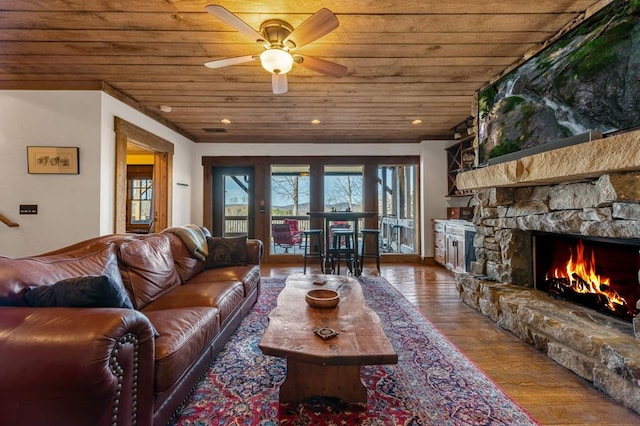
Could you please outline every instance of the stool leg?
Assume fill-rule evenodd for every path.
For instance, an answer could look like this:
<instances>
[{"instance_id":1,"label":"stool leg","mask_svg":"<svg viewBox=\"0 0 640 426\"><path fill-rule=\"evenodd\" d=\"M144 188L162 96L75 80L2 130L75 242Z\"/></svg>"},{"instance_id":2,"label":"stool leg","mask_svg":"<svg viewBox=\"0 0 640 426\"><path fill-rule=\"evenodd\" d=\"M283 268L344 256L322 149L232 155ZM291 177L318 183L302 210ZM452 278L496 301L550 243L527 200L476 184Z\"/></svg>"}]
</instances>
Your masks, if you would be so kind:
<instances>
[{"instance_id":1,"label":"stool leg","mask_svg":"<svg viewBox=\"0 0 640 426\"><path fill-rule=\"evenodd\" d=\"M362 237L363 241L360 254L360 263L361 269L364 265L365 258L376 258L376 269L379 275L381 274L380 265L380 254L379 237L379 233L363 232ZM375 238L372 242L375 244L373 249L366 250L367 236L370 236Z\"/></svg>"},{"instance_id":2,"label":"stool leg","mask_svg":"<svg viewBox=\"0 0 640 426\"><path fill-rule=\"evenodd\" d=\"M338 238L336 250L337 256L337 274L340 275L340 265L342 252L341 248L342 244L341 241L341 237L339 236Z\"/></svg>"},{"instance_id":3,"label":"stool leg","mask_svg":"<svg viewBox=\"0 0 640 426\"><path fill-rule=\"evenodd\" d=\"M318 233L320 234L316 234L317 240L317 244L320 261L321 273L323 274L325 273L324 264L323 248L322 243L323 238L322 234Z\"/></svg>"},{"instance_id":4,"label":"stool leg","mask_svg":"<svg viewBox=\"0 0 640 426\"><path fill-rule=\"evenodd\" d=\"M333 236L331 254L332 274L339 273L339 262L340 258L339 247L339 242L340 240L338 235L334 234Z\"/></svg>"},{"instance_id":5,"label":"stool leg","mask_svg":"<svg viewBox=\"0 0 640 426\"><path fill-rule=\"evenodd\" d=\"M353 269L353 265L351 251L351 239L349 236L345 236L345 265L348 269L349 273L353 274L352 267Z\"/></svg>"},{"instance_id":6,"label":"stool leg","mask_svg":"<svg viewBox=\"0 0 640 426\"><path fill-rule=\"evenodd\" d=\"M366 234L363 234L362 241L361 251L360 256L360 261L361 273L364 266L365 251L366 239Z\"/></svg>"},{"instance_id":7,"label":"stool leg","mask_svg":"<svg viewBox=\"0 0 640 426\"><path fill-rule=\"evenodd\" d=\"M376 238L375 245L376 260L376 264L378 275L381 275L380 264L380 256L379 243L378 238Z\"/></svg>"},{"instance_id":8,"label":"stool leg","mask_svg":"<svg viewBox=\"0 0 640 426\"><path fill-rule=\"evenodd\" d=\"M307 264L307 259L308 247L309 239L308 234L304 234L305 241L304 256L303 254L304 260L303 274L306 274Z\"/></svg>"}]
</instances>

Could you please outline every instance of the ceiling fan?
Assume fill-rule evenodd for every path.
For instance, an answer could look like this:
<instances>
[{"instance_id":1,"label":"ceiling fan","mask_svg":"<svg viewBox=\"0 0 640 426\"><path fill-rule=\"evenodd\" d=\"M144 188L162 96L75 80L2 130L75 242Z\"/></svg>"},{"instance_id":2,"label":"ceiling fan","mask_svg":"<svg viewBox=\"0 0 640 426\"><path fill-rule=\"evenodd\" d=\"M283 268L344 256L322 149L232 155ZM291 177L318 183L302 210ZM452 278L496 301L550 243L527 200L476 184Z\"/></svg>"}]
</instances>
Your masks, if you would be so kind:
<instances>
[{"instance_id":1,"label":"ceiling fan","mask_svg":"<svg viewBox=\"0 0 640 426\"><path fill-rule=\"evenodd\" d=\"M294 63L316 72L338 78L347 75L347 68L336 63L313 57L292 53L297 49L318 39L337 28L339 24L337 17L330 10L323 8L311 16L294 29L291 25L284 21L276 19L268 20L261 24L259 32L254 29L235 15L220 5L207 5L204 10L229 25L249 39L262 45L265 49L260 53L211 61L203 64L210 68L219 68L243 63L259 59L263 68L272 74L272 86L274 94L286 93L288 89L287 73L292 69Z\"/></svg>"}]
</instances>

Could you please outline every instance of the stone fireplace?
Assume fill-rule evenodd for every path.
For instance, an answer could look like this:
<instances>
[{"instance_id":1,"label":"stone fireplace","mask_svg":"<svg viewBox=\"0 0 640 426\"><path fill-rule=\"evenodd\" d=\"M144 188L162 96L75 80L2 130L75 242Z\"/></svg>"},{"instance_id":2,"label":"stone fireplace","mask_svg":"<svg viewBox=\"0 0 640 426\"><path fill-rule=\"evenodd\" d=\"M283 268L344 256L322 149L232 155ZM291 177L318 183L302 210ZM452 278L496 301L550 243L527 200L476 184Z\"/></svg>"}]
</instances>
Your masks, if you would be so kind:
<instances>
[{"instance_id":1,"label":"stone fireplace","mask_svg":"<svg viewBox=\"0 0 640 426\"><path fill-rule=\"evenodd\" d=\"M474 242L477 260L471 264L471 273L457 275L457 286L462 300L576 374L592 382L595 387L640 414L640 318L637 303L637 293L639 288L640 186L640 133L635 132L530 156L519 160L459 174L459 188L474 190L476 236ZM600 279L623 280L632 287L626 298L632 299L628 315L616 316L581 301L602 300L602 295L579 295L571 298L564 287L565 278L559 277L545 288L545 273L538 272L535 260L549 263L550 247L534 250L534 241L548 245L550 236L571 240L565 248L575 255L586 247L587 258L595 256L591 251L601 243L606 245L601 250L612 250L606 243L622 247L610 265L599 266L594 269ZM600 283L596 288L609 291L610 284ZM620 276L616 274L622 266L630 268ZM549 286L556 287L556 294L549 294ZM578 239L583 245L581 249L576 248Z\"/></svg>"}]
</instances>

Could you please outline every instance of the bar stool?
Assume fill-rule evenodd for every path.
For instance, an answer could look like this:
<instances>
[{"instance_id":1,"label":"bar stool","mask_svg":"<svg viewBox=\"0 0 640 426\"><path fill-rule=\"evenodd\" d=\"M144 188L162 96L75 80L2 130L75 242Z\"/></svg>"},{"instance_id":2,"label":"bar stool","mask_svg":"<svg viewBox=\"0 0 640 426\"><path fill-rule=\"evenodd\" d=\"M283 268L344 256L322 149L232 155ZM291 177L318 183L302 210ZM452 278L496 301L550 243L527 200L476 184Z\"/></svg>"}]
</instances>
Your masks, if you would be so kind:
<instances>
[{"instance_id":1,"label":"bar stool","mask_svg":"<svg viewBox=\"0 0 640 426\"><path fill-rule=\"evenodd\" d=\"M320 259L320 263L321 271L324 275L324 266L323 251L322 249L323 245L322 241L323 239L322 235L323 233L322 229L308 229L303 231L304 243L304 252L303 256L304 260L304 266L303 273L306 274L307 264L307 259ZM313 243L314 238L315 236L315 247L318 249L310 248Z\"/></svg>"},{"instance_id":2,"label":"bar stool","mask_svg":"<svg viewBox=\"0 0 640 426\"><path fill-rule=\"evenodd\" d=\"M332 269L340 275L340 264L343 258L350 271L353 275L355 267L357 269L357 248L355 244L355 231L348 229L333 229L333 238L331 251L332 261Z\"/></svg>"},{"instance_id":3,"label":"bar stool","mask_svg":"<svg viewBox=\"0 0 640 426\"><path fill-rule=\"evenodd\" d=\"M380 268L380 254L379 241L380 229L361 229L362 238L362 242L360 258L359 262L361 270L363 269L364 265L364 259L367 258L376 259L376 264L378 275L381 273ZM366 250L367 241L367 237L373 238L374 250Z\"/></svg>"}]
</instances>

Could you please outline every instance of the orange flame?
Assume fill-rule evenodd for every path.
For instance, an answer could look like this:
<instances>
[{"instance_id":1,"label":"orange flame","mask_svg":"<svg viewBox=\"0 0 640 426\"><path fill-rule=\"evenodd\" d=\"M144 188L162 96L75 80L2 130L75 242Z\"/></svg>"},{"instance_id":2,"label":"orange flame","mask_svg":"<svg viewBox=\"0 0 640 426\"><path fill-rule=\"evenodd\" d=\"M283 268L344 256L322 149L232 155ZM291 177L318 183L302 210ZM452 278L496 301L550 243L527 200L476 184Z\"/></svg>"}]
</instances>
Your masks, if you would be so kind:
<instances>
[{"instance_id":1,"label":"orange flame","mask_svg":"<svg viewBox=\"0 0 640 426\"><path fill-rule=\"evenodd\" d=\"M584 254L584 247L582 241L578 241L576 248L575 260L572 253L565 266L564 270L560 268L556 268L553 273L554 278L562 278L568 280L573 291L577 293L584 293L599 294L605 296L609 308L615 312L617 305L626 307L627 303L616 291L610 289L610 279L599 275L596 272L594 251L588 259Z\"/></svg>"}]
</instances>

